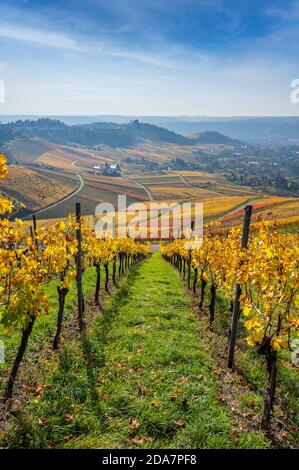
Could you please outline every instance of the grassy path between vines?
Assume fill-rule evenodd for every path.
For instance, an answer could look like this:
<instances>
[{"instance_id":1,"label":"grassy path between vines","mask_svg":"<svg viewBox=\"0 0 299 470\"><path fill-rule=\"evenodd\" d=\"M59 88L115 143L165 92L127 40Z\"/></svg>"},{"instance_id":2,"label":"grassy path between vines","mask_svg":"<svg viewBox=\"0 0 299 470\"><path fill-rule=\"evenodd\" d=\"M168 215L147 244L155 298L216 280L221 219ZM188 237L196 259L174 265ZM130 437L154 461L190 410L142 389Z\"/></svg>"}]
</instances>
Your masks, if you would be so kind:
<instances>
[{"instance_id":1,"label":"grassy path between vines","mask_svg":"<svg viewBox=\"0 0 299 470\"><path fill-rule=\"evenodd\" d=\"M66 342L61 352L60 363L53 356L51 367L47 366L48 372L37 396L29 404L24 412L16 416L17 424L11 431L9 441L11 447L126 448L263 448L269 446L263 435L258 431L234 433L231 416L226 405L217 399L218 388L217 379L212 361L205 351L198 334L199 322L193 310L191 298L186 294L181 279L175 269L161 258L159 253L154 253L151 257L133 269L127 280L109 300L104 310L89 327L87 338L83 345L77 336Z\"/></svg>"}]
</instances>

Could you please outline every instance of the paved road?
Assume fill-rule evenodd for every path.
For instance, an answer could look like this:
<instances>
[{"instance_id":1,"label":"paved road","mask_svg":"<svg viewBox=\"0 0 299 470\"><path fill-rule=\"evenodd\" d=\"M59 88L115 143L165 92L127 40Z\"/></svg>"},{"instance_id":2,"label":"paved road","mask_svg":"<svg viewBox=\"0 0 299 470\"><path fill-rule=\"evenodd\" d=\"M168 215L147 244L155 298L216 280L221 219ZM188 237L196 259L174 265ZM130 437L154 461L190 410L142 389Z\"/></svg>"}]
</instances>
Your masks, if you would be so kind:
<instances>
[{"instance_id":1,"label":"paved road","mask_svg":"<svg viewBox=\"0 0 299 470\"><path fill-rule=\"evenodd\" d=\"M221 215L215 219L220 221L225 217L232 215L240 210L246 208L244 207L259 199L259 197L255 197L255 198L248 200L247 202L240 205L228 212L224 215ZM197 187L197 186L189 182L183 175L179 174L180 179L188 186L193 187ZM220 194L222 193L217 193Z\"/></svg>"},{"instance_id":2,"label":"paved road","mask_svg":"<svg viewBox=\"0 0 299 470\"><path fill-rule=\"evenodd\" d=\"M244 208L248 205L252 204L255 201L259 199L260 199L260 197L256 197L254 198L249 200L245 203L242 204L238 206L232 210L228 212L224 215L223 215L216 219L219 220L220 220L224 218L225 217L232 215L237 212Z\"/></svg>"},{"instance_id":3,"label":"paved road","mask_svg":"<svg viewBox=\"0 0 299 470\"><path fill-rule=\"evenodd\" d=\"M75 173L80 182L80 186L73 192L64 198L54 203L35 212L34 213L35 215L40 214L61 204L73 197L80 192L83 188L85 184L83 177L79 173ZM238 206L230 211L224 215L217 217L215 220L221 221L224 217L232 215L242 209L247 205L253 202L260 197L256 197ZM150 201L154 201L153 195L149 189L143 184L135 180L128 180L136 184L145 191ZM123 160L127 158L130 154L120 148L116 148L117 151L124 155L115 163L118 164ZM177 209L181 205L179 203L170 209L165 209L161 212L160 217L165 215L171 210ZM189 187L197 187L189 182L183 175L179 174L180 179ZM77 159L72 162L72 166L76 166L76 163L81 159ZM24 217L24 219L31 217L32 214L29 216ZM154 220L160 216L158 216L153 219Z\"/></svg>"},{"instance_id":4,"label":"paved road","mask_svg":"<svg viewBox=\"0 0 299 470\"><path fill-rule=\"evenodd\" d=\"M228 216L232 215L235 213L236 213L242 209L246 208L244 207L251 204L258 199L260 199L259 197L255 197L255 198L249 200L245 203L242 204L238 206L232 210L223 215L221 215L215 219L213 220L217 222L218 220L221 225L222 218L223 219ZM219 225L215 226L209 227L205 230L213 230L219 228Z\"/></svg>"},{"instance_id":5,"label":"paved road","mask_svg":"<svg viewBox=\"0 0 299 470\"><path fill-rule=\"evenodd\" d=\"M128 180L131 182L136 184L145 191L150 201L154 201L154 200L153 196L151 192L146 186L139 182L135 180Z\"/></svg>"},{"instance_id":6,"label":"paved road","mask_svg":"<svg viewBox=\"0 0 299 470\"><path fill-rule=\"evenodd\" d=\"M179 174L180 179L189 187L196 187L196 186L188 181L183 175Z\"/></svg>"}]
</instances>

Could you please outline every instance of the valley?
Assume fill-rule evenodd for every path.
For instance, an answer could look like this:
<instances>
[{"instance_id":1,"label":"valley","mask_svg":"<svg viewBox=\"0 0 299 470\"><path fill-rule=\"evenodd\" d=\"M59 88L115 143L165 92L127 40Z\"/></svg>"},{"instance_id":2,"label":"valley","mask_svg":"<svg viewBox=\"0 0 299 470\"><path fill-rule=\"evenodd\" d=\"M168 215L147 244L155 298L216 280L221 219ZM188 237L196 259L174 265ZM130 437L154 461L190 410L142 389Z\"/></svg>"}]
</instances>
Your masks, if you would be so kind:
<instances>
[{"instance_id":1,"label":"valley","mask_svg":"<svg viewBox=\"0 0 299 470\"><path fill-rule=\"evenodd\" d=\"M272 192L269 187L247 185L242 182L242 168L255 166L247 162L248 147L244 144L214 132L208 132L185 137L165 129L135 121L125 125L98 123L86 126L67 126L59 121L45 119L35 122L17 121L12 127L15 133L14 138L1 143L10 163L8 179L1 183L1 191L13 199L15 206L14 217L28 218L35 212L39 219L52 219L63 218L73 211L76 202L80 202L85 215L94 216L96 206L104 201L117 207L118 195L126 196L128 205L134 202L144 203L147 207L150 202L182 203L187 202L203 202L204 212L204 223L215 225L216 218L226 228L239 223L242 216L242 207L249 202L254 202L254 218L277 218L298 223L299 200L293 196L296 192L281 190ZM79 141L96 138L100 133L103 141L92 145L81 145ZM124 133L132 145L118 146ZM234 177L237 158L239 161L239 178ZM113 135L113 146L102 142L111 140ZM78 142L69 142L70 135L75 138ZM63 135L62 130L68 130L68 135ZM107 130L112 133L108 139ZM145 220L148 213L144 212Z\"/></svg>"}]
</instances>

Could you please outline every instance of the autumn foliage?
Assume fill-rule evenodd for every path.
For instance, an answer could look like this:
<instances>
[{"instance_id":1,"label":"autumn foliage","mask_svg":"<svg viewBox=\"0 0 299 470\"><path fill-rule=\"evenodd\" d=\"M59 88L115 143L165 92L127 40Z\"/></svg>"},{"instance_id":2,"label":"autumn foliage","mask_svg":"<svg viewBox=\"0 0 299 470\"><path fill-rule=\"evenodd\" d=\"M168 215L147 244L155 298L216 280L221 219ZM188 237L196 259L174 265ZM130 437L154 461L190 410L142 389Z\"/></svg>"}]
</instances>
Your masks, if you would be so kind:
<instances>
[{"instance_id":1,"label":"autumn foliage","mask_svg":"<svg viewBox=\"0 0 299 470\"><path fill-rule=\"evenodd\" d=\"M299 239L298 234L281 232L280 225L273 222L263 222L255 225L246 249L240 249L241 228L233 228L227 235L210 233L206 235L199 247L192 249L192 240L175 240L171 243L161 245L161 253L167 260L172 261L181 271L181 262L185 263L190 256L189 262L197 276L199 271L201 282L201 306L206 284L210 285L210 327L212 327L215 315L216 290L220 289L222 296L227 298L232 305L233 294L236 284L242 285L242 291L240 299L243 323L246 331L246 340L248 345L256 347L259 354L264 355L269 375L269 381L262 424L265 428L269 427L270 416L273 406L276 378L276 364L279 352L285 350L292 350L292 340L299 336Z\"/></svg>"},{"instance_id":2,"label":"autumn foliage","mask_svg":"<svg viewBox=\"0 0 299 470\"><path fill-rule=\"evenodd\" d=\"M6 391L6 399L11 397L14 382L36 319L49 312L49 300L46 295L44 289L45 284L54 278L59 280L57 288L59 299L59 305L57 329L53 344L53 349L58 349L63 315L65 298L77 275L75 258L77 254L78 243L76 233L78 226L75 218L72 214L65 220L59 220L51 226L33 228L29 237L22 221L18 220L13 223L9 220L9 215L12 211L12 203L4 198L0 199L0 321L7 332L17 329L21 331L21 341L18 353L10 375ZM108 238L104 240L98 239L90 227L82 220L81 228L82 232L82 260L84 269L94 266L105 265L116 260L120 254L131 259L139 259L148 255L150 251L149 245L136 242L130 239L118 239ZM0 155L0 178L5 178L7 174L6 160L4 155Z\"/></svg>"}]
</instances>

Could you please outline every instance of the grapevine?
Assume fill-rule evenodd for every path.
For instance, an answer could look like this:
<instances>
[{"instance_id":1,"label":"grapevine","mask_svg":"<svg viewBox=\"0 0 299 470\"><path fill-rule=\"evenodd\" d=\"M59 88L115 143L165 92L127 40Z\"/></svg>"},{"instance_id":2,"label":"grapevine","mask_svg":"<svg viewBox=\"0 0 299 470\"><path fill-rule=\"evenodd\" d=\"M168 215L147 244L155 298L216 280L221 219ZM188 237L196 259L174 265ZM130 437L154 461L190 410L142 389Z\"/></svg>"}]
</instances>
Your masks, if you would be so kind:
<instances>
[{"instance_id":1,"label":"grapevine","mask_svg":"<svg viewBox=\"0 0 299 470\"><path fill-rule=\"evenodd\" d=\"M36 319L49 313L49 300L45 294L44 287L50 280L58 279L57 289L59 302L56 331L53 340L53 349L58 350L62 329L65 299L77 276L76 261L78 254L78 241L76 237L78 229L78 223L73 215L48 227L34 227L29 237L24 229L24 223L19 220L13 223L8 219L13 209L11 201L1 197L0 203L0 321L4 328L6 333L16 330L21 330L21 341L11 370L9 375L5 392L5 399L11 399L15 382L21 364L23 360ZM82 218L80 229L82 237L82 260L83 270L94 265L98 270L101 265L105 265L106 275L105 287L108 293L109 271L109 263L114 263L114 276L116 259L121 254L125 259L127 268L133 262L148 256L150 249L148 244L139 243L129 239L117 239L109 238L105 240L98 239L95 234ZM0 178L5 178L8 174L5 155L0 154ZM95 301L99 304L99 278L97 278Z\"/></svg>"},{"instance_id":2,"label":"grapevine","mask_svg":"<svg viewBox=\"0 0 299 470\"><path fill-rule=\"evenodd\" d=\"M213 325L215 314L216 290L221 288L221 293L232 303L233 292L237 283L243 286L240 298L244 326L247 332L246 339L249 346L255 347L258 353L265 356L269 380L261 426L265 429L269 429L271 412L273 408L276 380L276 365L279 352L286 350L292 351L292 338L299 336L299 239L298 234L290 233L282 233L280 225L273 222L262 222L255 225L247 249L240 250L241 229L237 228L232 229L227 235L210 233L205 236L200 247L192 251L191 262L194 269L200 272L201 290L199 306L203 305L205 284L209 284L211 292L209 309L210 313L210 326ZM182 239L168 244L162 244L160 249L163 256L177 266L181 266L182 260L186 259L186 240Z\"/></svg>"}]
</instances>

